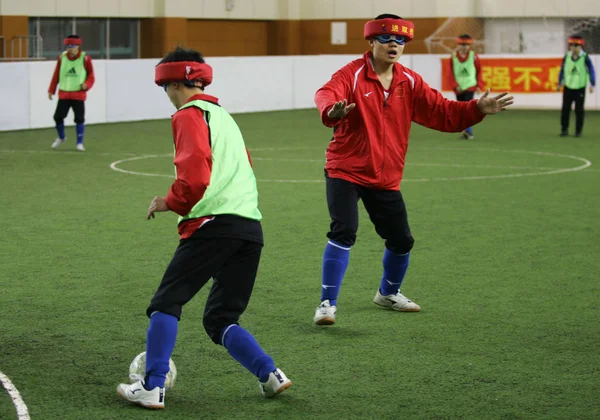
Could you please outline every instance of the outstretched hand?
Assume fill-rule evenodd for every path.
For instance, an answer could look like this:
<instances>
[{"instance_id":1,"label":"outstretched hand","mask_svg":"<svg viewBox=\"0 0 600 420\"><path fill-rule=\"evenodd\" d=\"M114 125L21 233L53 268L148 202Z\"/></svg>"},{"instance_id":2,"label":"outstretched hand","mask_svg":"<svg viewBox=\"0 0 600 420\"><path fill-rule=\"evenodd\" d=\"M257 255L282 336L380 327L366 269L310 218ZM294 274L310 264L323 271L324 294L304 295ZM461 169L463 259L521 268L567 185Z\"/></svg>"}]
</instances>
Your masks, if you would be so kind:
<instances>
[{"instance_id":1,"label":"outstretched hand","mask_svg":"<svg viewBox=\"0 0 600 420\"><path fill-rule=\"evenodd\" d=\"M345 117L355 106L356 104L354 103L347 105L347 100L345 99L336 103L331 107L328 113L328 117L332 119L337 119Z\"/></svg>"},{"instance_id":2,"label":"outstretched hand","mask_svg":"<svg viewBox=\"0 0 600 420\"><path fill-rule=\"evenodd\" d=\"M479 99L477 103L477 107L480 112L484 114L494 114L502 111L506 111L508 107L514 103L514 96L507 96L509 92L504 92L494 97L489 97L490 89L487 89L483 96Z\"/></svg>"}]
</instances>

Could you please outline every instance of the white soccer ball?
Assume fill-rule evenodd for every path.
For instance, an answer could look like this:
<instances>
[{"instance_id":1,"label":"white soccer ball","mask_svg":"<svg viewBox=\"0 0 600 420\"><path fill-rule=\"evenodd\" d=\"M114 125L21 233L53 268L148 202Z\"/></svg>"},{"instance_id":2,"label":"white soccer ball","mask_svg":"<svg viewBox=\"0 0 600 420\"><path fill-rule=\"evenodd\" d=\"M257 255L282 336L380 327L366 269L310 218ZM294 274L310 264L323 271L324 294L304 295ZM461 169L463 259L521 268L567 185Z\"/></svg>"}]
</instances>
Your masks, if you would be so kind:
<instances>
[{"instance_id":1,"label":"white soccer ball","mask_svg":"<svg viewBox=\"0 0 600 420\"><path fill-rule=\"evenodd\" d=\"M129 372L129 377L131 384L144 379L145 375L146 361L146 352L142 352L134 358L130 365ZM165 389L170 389L174 387L177 374L177 370L175 364L172 359L169 359L169 367L170 369L166 376L165 385Z\"/></svg>"}]
</instances>

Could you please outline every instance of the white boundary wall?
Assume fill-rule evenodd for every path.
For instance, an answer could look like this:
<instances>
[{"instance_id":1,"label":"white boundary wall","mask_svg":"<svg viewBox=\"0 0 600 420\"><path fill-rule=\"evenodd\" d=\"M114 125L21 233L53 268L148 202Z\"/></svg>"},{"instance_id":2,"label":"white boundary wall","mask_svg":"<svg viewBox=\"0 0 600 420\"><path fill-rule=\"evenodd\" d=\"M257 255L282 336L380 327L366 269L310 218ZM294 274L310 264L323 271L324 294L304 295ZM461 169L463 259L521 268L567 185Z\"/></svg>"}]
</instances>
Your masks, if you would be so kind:
<instances>
[{"instance_id":1,"label":"white boundary wall","mask_svg":"<svg viewBox=\"0 0 600 420\"><path fill-rule=\"evenodd\" d=\"M329 79L333 72L358 56L347 55L323 55L319 56L227 57L207 59L214 70L215 77L212 85L208 87L206 93L219 97L222 105L233 113L314 108L313 96L316 90ZM86 123L100 123L169 118L175 111L162 89L154 85L154 68L158 59L138 60L94 60L96 81L88 96L86 103ZM56 61L46 62L0 63L0 131L49 127L54 126L53 115L57 100L48 100L47 91ZM400 60L404 65L415 70L435 89L441 88L441 55L406 55ZM550 109L560 110L562 94L556 93L538 94L516 94L515 108ZM586 96L586 109L600 109L600 88L593 93ZM600 56L592 56L596 70L600 77ZM67 125L73 124L71 112L66 121ZM530 55L516 55L521 58L534 57ZM453 98L452 93L446 93L447 97Z\"/></svg>"}]
</instances>

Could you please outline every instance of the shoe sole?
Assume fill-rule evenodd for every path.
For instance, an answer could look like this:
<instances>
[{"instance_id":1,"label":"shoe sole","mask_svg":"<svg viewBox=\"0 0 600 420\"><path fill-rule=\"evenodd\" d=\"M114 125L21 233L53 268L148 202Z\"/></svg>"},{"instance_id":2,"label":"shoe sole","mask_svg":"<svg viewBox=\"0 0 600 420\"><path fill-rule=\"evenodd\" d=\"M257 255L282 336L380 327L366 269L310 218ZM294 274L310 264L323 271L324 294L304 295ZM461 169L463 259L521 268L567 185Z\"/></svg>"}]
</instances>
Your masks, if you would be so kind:
<instances>
[{"instance_id":1,"label":"shoe sole","mask_svg":"<svg viewBox=\"0 0 600 420\"><path fill-rule=\"evenodd\" d=\"M335 324L335 319L330 317L325 317L314 321L316 325L324 326L333 325Z\"/></svg>"},{"instance_id":2,"label":"shoe sole","mask_svg":"<svg viewBox=\"0 0 600 420\"><path fill-rule=\"evenodd\" d=\"M375 301L374 302L375 304L381 307L392 310L400 312L420 312L421 310L421 308L406 308L398 310L393 308L392 306L388 306L387 304L381 304Z\"/></svg>"},{"instance_id":3,"label":"shoe sole","mask_svg":"<svg viewBox=\"0 0 600 420\"><path fill-rule=\"evenodd\" d=\"M292 386L292 382L290 380L289 382L283 385L275 392L273 396L278 395L282 393L286 390L290 388Z\"/></svg>"},{"instance_id":4,"label":"shoe sole","mask_svg":"<svg viewBox=\"0 0 600 420\"><path fill-rule=\"evenodd\" d=\"M122 399L129 402L137 405L141 407L150 409L155 410L164 409L164 405L145 405L140 402L134 401L129 400L125 395L121 393L121 392L118 386L116 390L118 396Z\"/></svg>"}]
</instances>

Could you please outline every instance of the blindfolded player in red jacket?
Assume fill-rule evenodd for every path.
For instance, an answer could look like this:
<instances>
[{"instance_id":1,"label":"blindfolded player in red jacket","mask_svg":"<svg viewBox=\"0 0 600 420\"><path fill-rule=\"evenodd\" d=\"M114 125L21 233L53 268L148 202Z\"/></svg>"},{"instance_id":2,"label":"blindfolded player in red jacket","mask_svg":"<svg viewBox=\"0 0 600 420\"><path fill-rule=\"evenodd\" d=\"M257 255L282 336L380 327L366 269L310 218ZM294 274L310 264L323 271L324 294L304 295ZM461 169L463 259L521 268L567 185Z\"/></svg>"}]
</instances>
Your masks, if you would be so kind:
<instances>
[{"instance_id":1,"label":"blindfolded player in red jacket","mask_svg":"<svg viewBox=\"0 0 600 420\"><path fill-rule=\"evenodd\" d=\"M356 239L358 224L358 199L362 200L378 234L386 241L383 259L383 277L373 302L381 306L403 312L418 312L422 308L399 292L409 264L409 253L414 244L400 187L408 144L411 121L444 132L460 132L482 121L486 114L493 114L504 110L514 102L507 92L489 98L489 90L478 100L460 102L447 100L437 91L428 86L418 74L398 63L406 42L414 38L414 24L393 14L384 14L365 24L364 34L372 50L342 68L316 93L315 98L323 123L335 131L326 153L326 186L328 207L332 220L323 259L321 303L317 309L314 320L317 325L331 325L335 323L337 309L336 302L349 259L349 252Z\"/></svg>"}]
</instances>

